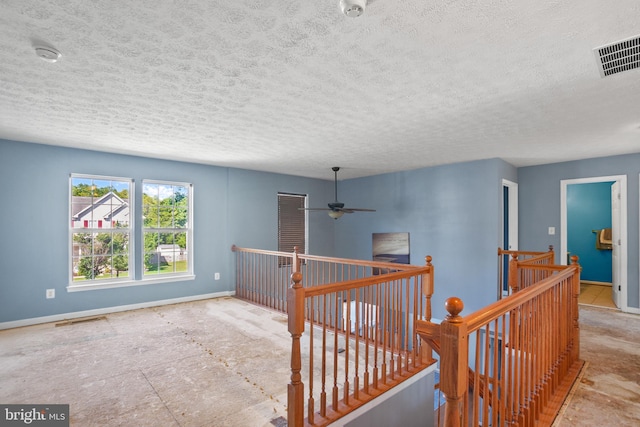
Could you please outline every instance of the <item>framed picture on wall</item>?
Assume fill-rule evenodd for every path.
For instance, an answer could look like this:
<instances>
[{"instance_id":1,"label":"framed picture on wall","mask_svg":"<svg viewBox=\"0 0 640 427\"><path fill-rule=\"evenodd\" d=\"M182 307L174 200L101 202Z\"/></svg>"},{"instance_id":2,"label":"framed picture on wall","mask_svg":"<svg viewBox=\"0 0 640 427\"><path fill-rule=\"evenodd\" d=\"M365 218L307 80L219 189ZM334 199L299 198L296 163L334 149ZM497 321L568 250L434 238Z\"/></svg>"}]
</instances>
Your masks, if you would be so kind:
<instances>
[{"instance_id":1,"label":"framed picture on wall","mask_svg":"<svg viewBox=\"0 0 640 427\"><path fill-rule=\"evenodd\" d=\"M409 232L400 232L398 233L373 233L372 236L373 260L376 261L406 264L410 264L410 257ZM374 274L380 273L375 271L374 270Z\"/></svg>"}]
</instances>

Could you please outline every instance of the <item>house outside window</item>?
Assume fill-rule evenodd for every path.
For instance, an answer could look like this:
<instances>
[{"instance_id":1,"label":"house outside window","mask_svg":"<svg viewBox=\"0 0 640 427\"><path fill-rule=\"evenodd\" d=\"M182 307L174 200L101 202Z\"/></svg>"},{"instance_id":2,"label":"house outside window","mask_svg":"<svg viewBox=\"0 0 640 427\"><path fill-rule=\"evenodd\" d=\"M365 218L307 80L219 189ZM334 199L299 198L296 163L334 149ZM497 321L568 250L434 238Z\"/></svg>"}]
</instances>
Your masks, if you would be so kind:
<instances>
[{"instance_id":1,"label":"house outside window","mask_svg":"<svg viewBox=\"0 0 640 427\"><path fill-rule=\"evenodd\" d=\"M305 211L307 196L298 194L278 193L278 251L285 252L293 252L295 246L299 246L299 253L306 253L307 247L307 211ZM279 266L289 265L292 259L282 257L279 260Z\"/></svg>"},{"instance_id":2,"label":"house outside window","mask_svg":"<svg viewBox=\"0 0 640 427\"><path fill-rule=\"evenodd\" d=\"M180 183L143 180L143 246L144 278L147 279L161 276L193 274L192 213L192 185L187 183Z\"/></svg>"},{"instance_id":3,"label":"house outside window","mask_svg":"<svg viewBox=\"0 0 640 427\"><path fill-rule=\"evenodd\" d=\"M132 263L132 231L133 227L131 202L132 192L132 180L127 178L118 178L72 174L70 178L70 205L71 287L97 283L126 280L131 280L133 274Z\"/></svg>"}]
</instances>

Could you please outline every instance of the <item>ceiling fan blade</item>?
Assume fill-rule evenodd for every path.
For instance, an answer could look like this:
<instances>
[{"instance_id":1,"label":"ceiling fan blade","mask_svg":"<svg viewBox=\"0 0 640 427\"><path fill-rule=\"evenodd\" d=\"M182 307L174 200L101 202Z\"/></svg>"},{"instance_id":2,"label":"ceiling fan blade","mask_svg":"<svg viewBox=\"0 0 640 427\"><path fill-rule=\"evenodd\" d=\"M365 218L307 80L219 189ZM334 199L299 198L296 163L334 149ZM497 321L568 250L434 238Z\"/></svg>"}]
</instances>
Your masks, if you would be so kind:
<instances>
[{"instance_id":1,"label":"ceiling fan blade","mask_svg":"<svg viewBox=\"0 0 640 427\"><path fill-rule=\"evenodd\" d=\"M342 210L348 210L352 212L357 212L355 211L364 212L376 212L376 210L374 209L356 208L345 208Z\"/></svg>"},{"instance_id":2,"label":"ceiling fan blade","mask_svg":"<svg viewBox=\"0 0 640 427\"><path fill-rule=\"evenodd\" d=\"M354 208L345 208L343 203L338 201L337 194L337 189L338 185L337 172L341 169L338 167L331 167L334 172L334 189L335 201L331 203L328 203L328 208L298 208L299 210L316 211L329 211L329 215L336 219L340 217L344 213L365 212L376 212L376 209Z\"/></svg>"}]
</instances>

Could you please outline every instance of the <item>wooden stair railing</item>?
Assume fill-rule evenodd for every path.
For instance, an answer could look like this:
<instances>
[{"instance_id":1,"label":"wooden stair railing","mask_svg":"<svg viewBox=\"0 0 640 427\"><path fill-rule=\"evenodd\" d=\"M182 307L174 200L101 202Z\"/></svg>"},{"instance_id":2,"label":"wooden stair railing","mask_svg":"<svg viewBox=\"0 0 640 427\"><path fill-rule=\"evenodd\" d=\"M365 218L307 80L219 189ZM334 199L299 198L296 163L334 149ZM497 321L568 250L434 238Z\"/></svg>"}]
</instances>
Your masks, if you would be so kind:
<instances>
[{"instance_id":1,"label":"wooden stair railing","mask_svg":"<svg viewBox=\"0 0 640 427\"><path fill-rule=\"evenodd\" d=\"M413 265L374 261L348 259L301 254L298 248L294 248L294 252L286 252L247 248L232 245L231 250L235 253L236 259L235 279L236 285L235 296L276 310L285 313L287 312L287 291L291 282L291 275L296 267L304 276L304 287L310 287L374 276L391 272L412 270L420 267ZM297 259L294 263L294 253Z\"/></svg>"},{"instance_id":2,"label":"wooden stair railing","mask_svg":"<svg viewBox=\"0 0 640 427\"><path fill-rule=\"evenodd\" d=\"M579 329L578 318L579 266L575 256L570 266L546 265L549 272L543 279L483 309L464 317L459 316L464 306L459 298L451 298L446 301L445 308L449 314L440 325L425 321L416 321L416 332L440 354L440 388L446 399L444 426L512 425L525 426L533 425L550 426L583 365L579 357ZM527 269L532 267L526 264L521 267ZM535 269L543 268L536 264Z\"/></svg>"},{"instance_id":3,"label":"wooden stair railing","mask_svg":"<svg viewBox=\"0 0 640 427\"><path fill-rule=\"evenodd\" d=\"M420 266L373 261L353 260L300 254L297 248L291 253L243 248L234 245L231 250L236 253L236 296L288 314L288 330L291 336L291 377L287 389L288 426L294 427L327 425L342 417L435 363L431 347L415 333L415 321L419 319L430 320L434 280L434 269L430 255L425 257L426 265Z\"/></svg>"},{"instance_id":4,"label":"wooden stair railing","mask_svg":"<svg viewBox=\"0 0 640 427\"><path fill-rule=\"evenodd\" d=\"M521 271L521 266L530 265L554 265L555 261L555 253L552 245L549 245L547 252L508 250L504 250L498 247L498 291L497 295L500 300L503 296L509 295L523 288L544 278L534 273L523 275Z\"/></svg>"},{"instance_id":5,"label":"wooden stair railing","mask_svg":"<svg viewBox=\"0 0 640 427\"><path fill-rule=\"evenodd\" d=\"M414 333L415 320L430 316L430 299L433 292L433 266L428 256L426 266L329 284L307 287L303 283L303 273L295 270L291 278L293 283L287 294L288 324L292 340L291 363L291 381L288 387L288 425L294 427L328 425L434 363L431 348ZM294 268L300 265L294 252Z\"/></svg>"}]
</instances>

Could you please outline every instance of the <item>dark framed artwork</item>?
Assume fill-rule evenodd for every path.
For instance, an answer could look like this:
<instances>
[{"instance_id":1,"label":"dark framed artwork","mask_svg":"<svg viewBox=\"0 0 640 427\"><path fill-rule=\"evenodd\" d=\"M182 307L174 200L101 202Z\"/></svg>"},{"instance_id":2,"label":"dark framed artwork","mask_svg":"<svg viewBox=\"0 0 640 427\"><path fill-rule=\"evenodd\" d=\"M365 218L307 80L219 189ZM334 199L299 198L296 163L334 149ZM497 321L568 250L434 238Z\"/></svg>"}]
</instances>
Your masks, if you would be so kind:
<instances>
[{"instance_id":1,"label":"dark framed artwork","mask_svg":"<svg viewBox=\"0 0 640 427\"><path fill-rule=\"evenodd\" d=\"M404 264L410 264L410 257L409 232L401 232L397 233L372 233L373 261L390 262Z\"/></svg>"}]
</instances>

